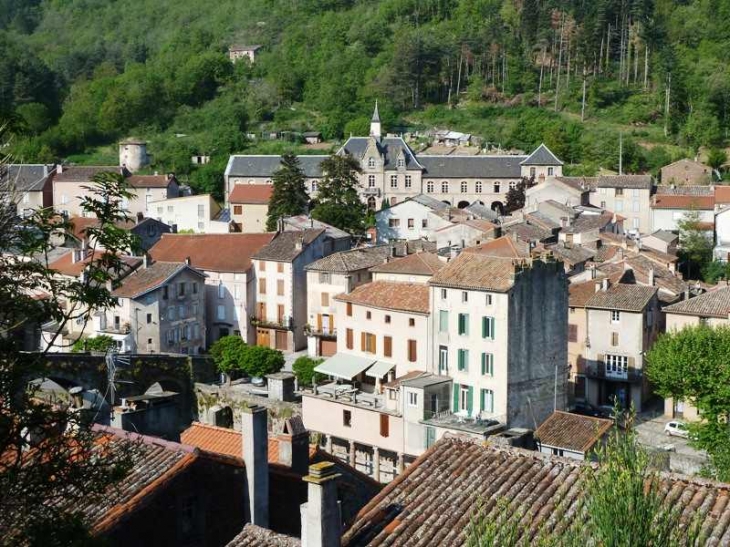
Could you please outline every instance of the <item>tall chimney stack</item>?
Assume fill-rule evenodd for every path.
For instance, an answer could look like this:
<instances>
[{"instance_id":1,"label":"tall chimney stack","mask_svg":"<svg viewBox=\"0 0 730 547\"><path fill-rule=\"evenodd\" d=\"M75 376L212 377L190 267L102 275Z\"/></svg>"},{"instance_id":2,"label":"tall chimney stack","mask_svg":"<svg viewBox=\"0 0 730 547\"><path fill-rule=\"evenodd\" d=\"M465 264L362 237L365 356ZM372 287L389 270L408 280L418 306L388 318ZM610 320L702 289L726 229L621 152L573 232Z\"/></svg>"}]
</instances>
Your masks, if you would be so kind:
<instances>
[{"instance_id":1,"label":"tall chimney stack","mask_svg":"<svg viewBox=\"0 0 730 547\"><path fill-rule=\"evenodd\" d=\"M340 547L341 533L341 521L340 510L337 498L337 479L340 475L336 471L335 463L326 461L309 466L309 474L302 479L308 483L308 492L307 503L301 505L301 537L302 547Z\"/></svg>"},{"instance_id":2,"label":"tall chimney stack","mask_svg":"<svg viewBox=\"0 0 730 547\"><path fill-rule=\"evenodd\" d=\"M276 437L279 442L279 463L290 468L294 472L304 475L307 473L309 465L309 433L305 428L300 416L295 416L285 421L283 432Z\"/></svg>"},{"instance_id":3,"label":"tall chimney stack","mask_svg":"<svg viewBox=\"0 0 730 547\"><path fill-rule=\"evenodd\" d=\"M242 426L242 447L247 479L248 495L249 519L252 524L266 528L269 526L269 486L267 409L259 405L250 405L244 407L241 414Z\"/></svg>"}]
</instances>

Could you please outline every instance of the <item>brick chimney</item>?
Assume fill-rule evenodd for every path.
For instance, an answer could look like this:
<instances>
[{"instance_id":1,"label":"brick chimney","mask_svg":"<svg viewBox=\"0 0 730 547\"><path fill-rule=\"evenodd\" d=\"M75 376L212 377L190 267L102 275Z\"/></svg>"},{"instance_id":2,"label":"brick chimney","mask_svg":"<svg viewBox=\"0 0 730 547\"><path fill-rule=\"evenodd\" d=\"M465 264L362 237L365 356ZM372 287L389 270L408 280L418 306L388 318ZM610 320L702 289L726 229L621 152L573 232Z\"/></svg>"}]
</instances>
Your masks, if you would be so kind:
<instances>
[{"instance_id":1,"label":"brick chimney","mask_svg":"<svg viewBox=\"0 0 730 547\"><path fill-rule=\"evenodd\" d=\"M257 405L244 406L241 413L242 429L242 445L247 481L247 496L249 512L249 521L253 524L266 528L269 526L269 497L268 440L268 427L267 423L268 413L267 408Z\"/></svg>"},{"instance_id":2,"label":"brick chimney","mask_svg":"<svg viewBox=\"0 0 730 547\"><path fill-rule=\"evenodd\" d=\"M309 466L309 433L304 426L301 417L295 416L285 421L283 432L277 436L279 452L279 463L291 468L295 472L304 475L306 474Z\"/></svg>"},{"instance_id":3,"label":"brick chimney","mask_svg":"<svg viewBox=\"0 0 730 547\"><path fill-rule=\"evenodd\" d=\"M302 479L308 483L308 492L307 503L301 505L301 539L302 547L340 547L341 531L341 520L340 509L337 497L337 479L340 475L336 471L335 463L326 461L309 466L309 474Z\"/></svg>"}]
</instances>

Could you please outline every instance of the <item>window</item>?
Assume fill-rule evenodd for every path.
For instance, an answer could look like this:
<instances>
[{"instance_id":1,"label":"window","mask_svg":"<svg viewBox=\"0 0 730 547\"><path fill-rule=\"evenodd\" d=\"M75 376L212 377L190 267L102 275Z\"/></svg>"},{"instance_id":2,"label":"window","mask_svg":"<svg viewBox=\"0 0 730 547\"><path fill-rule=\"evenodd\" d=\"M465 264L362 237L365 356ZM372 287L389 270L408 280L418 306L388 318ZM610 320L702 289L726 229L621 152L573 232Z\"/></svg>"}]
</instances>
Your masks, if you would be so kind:
<instances>
[{"instance_id":1,"label":"window","mask_svg":"<svg viewBox=\"0 0 730 547\"><path fill-rule=\"evenodd\" d=\"M486 316L482 318L482 338L494 340L495 336L495 318Z\"/></svg>"},{"instance_id":2,"label":"window","mask_svg":"<svg viewBox=\"0 0 730 547\"><path fill-rule=\"evenodd\" d=\"M192 315L197 316L199 311L199 306L197 302L193 302L195 303L192 303L191 310Z\"/></svg>"},{"instance_id":3,"label":"window","mask_svg":"<svg viewBox=\"0 0 730 547\"><path fill-rule=\"evenodd\" d=\"M311 190L312 192L316 192L317 190L318 182L317 180L313 180L311 183Z\"/></svg>"},{"instance_id":4,"label":"window","mask_svg":"<svg viewBox=\"0 0 730 547\"><path fill-rule=\"evenodd\" d=\"M186 285L186 283L184 282L180 282L178 288L178 297L181 297L185 295Z\"/></svg>"},{"instance_id":5,"label":"window","mask_svg":"<svg viewBox=\"0 0 730 547\"><path fill-rule=\"evenodd\" d=\"M605 357L606 373L608 375L626 375L628 371L628 356L607 354Z\"/></svg>"},{"instance_id":6,"label":"window","mask_svg":"<svg viewBox=\"0 0 730 547\"><path fill-rule=\"evenodd\" d=\"M372 317L371 311L366 311L366 319L370 320Z\"/></svg>"},{"instance_id":7,"label":"window","mask_svg":"<svg viewBox=\"0 0 730 547\"><path fill-rule=\"evenodd\" d=\"M259 261L258 266L258 270L261 271L265 271L265 262L263 261Z\"/></svg>"},{"instance_id":8,"label":"window","mask_svg":"<svg viewBox=\"0 0 730 547\"><path fill-rule=\"evenodd\" d=\"M368 178L368 187L370 188L374 188L376 184L376 179L375 175L369 175Z\"/></svg>"},{"instance_id":9,"label":"window","mask_svg":"<svg viewBox=\"0 0 730 547\"><path fill-rule=\"evenodd\" d=\"M459 388L459 410L463 412L471 413L472 408L472 404L471 397L472 389L470 386L462 385Z\"/></svg>"},{"instance_id":10,"label":"window","mask_svg":"<svg viewBox=\"0 0 730 547\"><path fill-rule=\"evenodd\" d=\"M412 186L412 176L410 175L405 175L405 188L411 188Z\"/></svg>"},{"instance_id":11,"label":"window","mask_svg":"<svg viewBox=\"0 0 730 547\"><path fill-rule=\"evenodd\" d=\"M277 280L277 295L279 296L283 296L284 294L284 280Z\"/></svg>"},{"instance_id":12,"label":"window","mask_svg":"<svg viewBox=\"0 0 730 547\"><path fill-rule=\"evenodd\" d=\"M354 345L353 330L348 328L347 330L346 328L346 348L352 350L354 347Z\"/></svg>"},{"instance_id":13,"label":"window","mask_svg":"<svg viewBox=\"0 0 730 547\"><path fill-rule=\"evenodd\" d=\"M346 315L351 317L352 315L352 303L348 303L350 302L346 303Z\"/></svg>"},{"instance_id":14,"label":"window","mask_svg":"<svg viewBox=\"0 0 730 547\"><path fill-rule=\"evenodd\" d=\"M321 293L321 306L326 307L330 305L329 293Z\"/></svg>"},{"instance_id":15,"label":"window","mask_svg":"<svg viewBox=\"0 0 730 547\"><path fill-rule=\"evenodd\" d=\"M517 184L517 182L515 181L510 181L509 184L509 189L512 190L516 188Z\"/></svg>"},{"instance_id":16,"label":"window","mask_svg":"<svg viewBox=\"0 0 730 547\"><path fill-rule=\"evenodd\" d=\"M390 188L397 188L398 186L398 179L397 175L391 175L390 178Z\"/></svg>"},{"instance_id":17,"label":"window","mask_svg":"<svg viewBox=\"0 0 730 547\"><path fill-rule=\"evenodd\" d=\"M586 380L585 376L579 376L579 375L575 377L574 395L575 399L584 400L586 393Z\"/></svg>"},{"instance_id":18,"label":"window","mask_svg":"<svg viewBox=\"0 0 730 547\"><path fill-rule=\"evenodd\" d=\"M413 318L409 318L409 327L414 327L415 325L415 319Z\"/></svg>"},{"instance_id":19,"label":"window","mask_svg":"<svg viewBox=\"0 0 730 547\"><path fill-rule=\"evenodd\" d=\"M614 208L615 211L618 212L622 212L623 210L623 202L621 201L615 201Z\"/></svg>"},{"instance_id":20,"label":"window","mask_svg":"<svg viewBox=\"0 0 730 547\"><path fill-rule=\"evenodd\" d=\"M636 217L632 219L632 226L633 228L638 230L639 228L640 221L638 217Z\"/></svg>"},{"instance_id":21,"label":"window","mask_svg":"<svg viewBox=\"0 0 730 547\"><path fill-rule=\"evenodd\" d=\"M441 291L441 299L444 300L447 298L447 289L442 288Z\"/></svg>"},{"instance_id":22,"label":"window","mask_svg":"<svg viewBox=\"0 0 730 547\"><path fill-rule=\"evenodd\" d=\"M446 310L439 310L439 332L443 333L448 332L448 322L449 312Z\"/></svg>"},{"instance_id":23,"label":"window","mask_svg":"<svg viewBox=\"0 0 730 547\"><path fill-rule=\"evenodd\" d=\"M704 326L708 326L709 324L709 318L707 317L700 317L699 320L699 325Z\"/></svg>"},{"instance_id":24,"label":"window","mask_svg":"<svg viewBox=\"0 0 730 547\"><path fill-rule=\"evenodd\" d=\"M413 218L409 218L407 221L408 229L413 230L415 226L415 222Z\"/></svg>"},{"instance_id":25,"label":"window","mask_svg":"<svg viewBox=\"0 0 730 547\"><path fill-rule=\"evenodd\" d=\"M611 313L611 321L612 323L616 323L620 322L620 311L612 310Z\"/></svg>"},{"instance_id":26,"label":"window","mask_svg":"<svg viewBox=\"0 0 730 547\"><path fill-rule=\"evenodd\" d=\"M480 181L476 181L475 186L475 192L477 193L481 193L482 191L482 182Z\"/></svg>"},{"instance_id":27,"label":"window","mask_svg":"<svg viewBox=\"0 0 730 547\"><path fill-rule=\"evenodd\" d=\"M380 433L381 437L387 438L389 435L389 415L380 413Z\"/></svg>"},{"instance_id":28,"label":"window","mask_svg":"<svg viewBox=\"0 0 730 547\"><path fill-rule=\"evenodd\" d=\"M485 353L487 352L481 354L481 374L485 376L490 376L490 377L494 375L493 365L494 357L492 353Z\"/></svg>"},{"instance_id":29,"label":"window","mask_svg":"<svg viewBox=\"0 0 730 547\"><path fill-rule=\"evenodd\" d=\"M571 342L578 342L577 338L578 326L574 324L569 324L568 327L568 341ZM572 311L575 308L571 308Z\"/></svg>"},{"instance_id":30,"label":"window","mask_svg":"<svg viewBox=\"0 0 730 547\"><path fill-rule=\"evenodd\" d=\"M171 321L176 319L176 310L175 306L171 306L167 308L167 319Z\"/></svg>"},{"instance_id":31,"label":"window","mask_svg":"<svg viewBox=\"0 0 730 547\"><path fill-rule=\"evenodd\" d=\"M352 425L352 416L351 411L347 410L343 410L343 426L346 427L351 427Z\"/></svg>"},{"instance_id":32,"label":"window","mask_svg":"<svg viewBox=\"0 0 730 547\"><path fill-rule=\"evenodd\" d=\"M242 215L242 205L234 205L233 208L233 214L238 216Z\"/></svg>"},{"instance_id":33,"label":"window","mask_svg":"<svg viewBox=\"0 0 730 547\"><path fill-rule=\"evenodd\" d=\"M259 279L259 294L266 294L266 280L262 278L263 279Z\"/></svg>"},{"instance_id":34,"label":"window","mask_svg":"<svg viewBox=\"0 0 730 547\"><path fill-rule=\"evenodd\" d=\"M418 405L418 394L415 392L410 392L409 390L408 395L408 405L412 407L417 407Z\"/></svg>"},{"instance_id":35,"label":"window","mask_svg":"<svg viewBox=\"0 0 730 547\"><path fill-rule=\"evenodd\" d=\"M462 181L460 185L460 189L461 193L467 193L468 191L468 184L466 181Z\"/></svg>"},{"instance_id":36,"label":"window","mask_svg":"<svg viewBox=\"0 0 730 547\"><path fill-rule=\"evenodd\" d=\"M496 182L494 183L494 187L493 189L494 193L500 193L501 187L500 182Z\"/></svg>"},{"instance_id":37,"label":"window","mask_svg":"<svg viewBox=\"0 0 730 547\"><path fill-rule=\"evenodd\" d=\"M536 168L534 167L530 167L529 174L530 172L530 177L534 178L536 175Z\"/></svg>"},{"instance_id":38,"label":"window","mask_svg":"<svg viewBox=\"0 0 730 547\"><path fill-rule=\"evenodd\" d=\"M198 294L198 284L197 282L193 282L192 285L192 293L194 294Z\"/></svg>"},{"instance_id":39,"label":"window","mask_svg":"<svg viewBox=\"0 0 730 547\"><path fill-rule=\"evenodd\" d=\"M615 332L612 332L611 335L611 346L613 346L615 347L619 345L619 333Z\"/></svg>"},{"instance_id":40,"label":"window","mask_svg":"<svg viewBox=\"0 0 730 547\"><path fill-rule=\"evenodd\" d=\"M423 229L429 228L428 227L428 220L424 218L421 223Z\"/></svg>"},{"instance_id":41,"label":"window","mask_svg":"<svg viewBox=\"0 0 730 547\"><path fill-rule=\"evenodd\" d=\"M225 305L218 305L217 308L217 319L220 320L225 320L226 318L226 310Z\"/></svg>"},{"instance_id":42,"label":"window","mask_svg":"<svg viewBox=\"0 0 730 547\"><path fill-rule=\"evenodd\" d=\"M384 317L384 320L386 324L390 324L391 322L391 316L386 314Z\"/></svg>"},{"instance_id":43,"label":"window","mask_svg":"<svg viewBox=\"0 0 730 547\"><path fill-rule=\"evenodd\" d=\"M158 215L162 215L163 211L163 207L157 207L157 211Z\"/></svg>"},{"instance_id":44,"label":"window","mask_svg":"<svg viewBox=\"0 0 730 547\"><path fill-rule=\"evenodd\" d=\"M163 300L167 300L168 298L168 286L166 285L164 286L163 287L163 297L162 295Z\"/></svg>"},{"instance_id":45,"label":"window","mask_svg":"<svg viewBox=\"0 0 730 547\"><path fill-rule=\"evenodd\" d=\"M548 167L547 172L548 176L553 176L554 174L554 168L552 167Z\"/></svg>"},{"instance_id":46,"label":"window","mask_svg":"<svg viewBox=\"0 0 730 547\"><path fill-rule=\"evenodd\" d=\"M469 314L460 313L458 316L458 335L469 335Z\"/></svg>"},{"instance_id":47,"label":"window","mask_svg":"<svg viewBox=\"0 0 730 547\"><path fill-rule=\"evenodd\" d=\"M426 187L427 194L428 193L433 193L434 191L434 184L432 181L428 181Z\"/></svg>"},{"instance_id":48,"label":"window","mask_svg":"<svg viewBox=\"0 0 730 547\"><path fill-rule=\"evenodd\" d=\"M448 348L445 346L439 346L439 374L448 374Z\"/></svg>"},{"instance_id":49,"label":"window","mask_svg":"<svg viewBox=\"0 0 730 547\"><path fill-rule=\"evenodd\" d=\"M606 192L606 189L607 188L603 187L599 189L599 193L603 195L604 195L608 192Z\"/></svg>"},{"instance_id":50,"label":"window","mask_svg":"<svg viewBox=\"0 0 730 547\"><path fill-rule=\"evenodd\" d=\"M602 209L606 209L606 203L605 201L601 201L600 204L600 208Z\"/></svg>"},{"instance_id":51,"label":"window","mask_svg":"<svg viewBox=\"0 0 730 547\"><path fill-rule=\"evenodd\" d=\"M457 354L457 366L459 371L464 371L464 372L468 371L469 350L465 349L458 349Z\"/></svg>"},{"instance_id":52,"label":"window","mask_svg":"<svg viewBox=\"0 0 730 547\"><path fill-rule=\"evenodd\" d=\"M446 181L442 181L441 186L441 193L449 193L449 183Z\"/></svg>"},{"instance_id":53,"label":"window","mask_svg":"<svg viewBox=\"0 0 730 547\"><path fill-rule=\"evenodd\" d=\"M368 167L370 168L374 168L375 166L375 158L371 157L369 157L368 160Z\"/></svg>"},{"instance_id":54,"label":"window","mask_svg":"<svg viewBox=\"0 0 730 547\"><path fill-rule=\"evenodd\" d=\"M68 202L68 197L66 194L62 194L61 199L61 204L67 204Z\"/></svg>"},{"instance_id":55,"label":"window","mask_svg":"<svg viewBox=\"0 0 730 547\"><path fill-rule=\"evenodd\" d=\"M224 286L221 281L218 286L218 295L219 299L223 299L225 296L225 286Z\"/></svg>"},{"instance_id":56,"label":"window","mask_svg":"<svg viewBox=\"0 0 730 547\"><path fill-rule=\"evenodd\" d=\"M390 336L384 336L383 340L384 346L383 352L385 357L392 357L392 337Z\"/></svg>"},{"instance_id":57,"label":"window","mask_svg":"<svg viewBox=\"0 0 730 547\"><path fill-rule=\"evenodd\" d=\"M494 394L492 390L486 389L482 389L480 397L480 407L481 411L490 413L494 412Z\"/></svg>"},{"instance_id":58,"label":"window","mask_svg":"<svg viewBox=\"0 0 730 547\"><path fill-rule=\"evenodd\" d=\"M491 306L492 304L492 296L491 294L487 294L485 299L485 303L487 306Z\"/></svg>"},{"instance_id":59,"label":"window","mask_svg":"<svg viewBox=\"0 0 730 547\"><path fill-rule=\"evenodd\" d=\"M374 334L362 332L361 335L361 351L368 353L376 353L376 337Z\"/></svg>"},{"instance_id":60,"label":"window","mask_svg":"<svg viewBox=\"0 0 730 547\"><path fill-rule=\"evenodd\" d=\"M622 196L624 195L623 188L615 188L615 196Z\"/></svg>"},{"instance_id":61,"label":"window","mask_svg":"<svg viewBox=\"0 0 730 547\"><path fill-rule=\"evenodd\" d=\"M197 207L198 217L200 218L204 218L205 216L205 205L203 204L199 204Z\"/></svg>"},{"instance_id":62,"label":"window","mask_svg":"<svg viewBox=\"0 0 730 547\"><path fill-rule=\"evenodd\" d=\"M389 222L389 227L394 228L398 228L400 225L400 219L396 218L390 218L388 222Z\"/></svg>"},{"instance_id":63,"label":"window","mask_svg":"<svg viewBox=\"0 0 730 547\"><path fill-rule=\"evenodd\" d=\"M183 319L187 317L187 307L183 305L179 305L181 306L178 306L178 314L180 319Z\"/></svg>"},{"instance_id":64,"label":"window","mask_svg":"<svg viewBox=\"0 0 730 547\"><path fill-rule=\"evenodd\" d=\"M467 303L468 301L468 292L466 291L462 291L461 295L461 299L462 303Z\"/></svg>"},{"instance_id":65,"label":"window","mask_svg":"<svg viewBox=\"0 0 730 547\"><path fill-rule=\"evenodd\" d=\"M640 211L639 201L633 201L632 204L632 211L636 213Z\"/></svg>"},{"instance_id":66,"label":"window","mask_svg":"<svg viewBox=\"0 0 730 547\"><path fill-rule=\"evenodd\" d=\"M146 322L147 324L151 324L152 322L152 315L151 313L147 313L146 316Z\"/></svg>"},{"instance_id":67,"label":"window","mask_svg":"<svg viewBox=\"0 0 730 547\"><path fill-rule=\"evenodd\" d=\"M412 362L416 362L417 358L417 341L415 340L408 340L408 361L414 363Z\"/></svg>"},{"instance_id":68,"label":"window","mask_svg":"<svg viewBox=\"0 0 730 547\"><path fill-rule=\"evenodd\" d=\"M328 272L320 272L319 275L319 283L327 284L331 283L331 274Z\"/></svg>"}]
</instances>

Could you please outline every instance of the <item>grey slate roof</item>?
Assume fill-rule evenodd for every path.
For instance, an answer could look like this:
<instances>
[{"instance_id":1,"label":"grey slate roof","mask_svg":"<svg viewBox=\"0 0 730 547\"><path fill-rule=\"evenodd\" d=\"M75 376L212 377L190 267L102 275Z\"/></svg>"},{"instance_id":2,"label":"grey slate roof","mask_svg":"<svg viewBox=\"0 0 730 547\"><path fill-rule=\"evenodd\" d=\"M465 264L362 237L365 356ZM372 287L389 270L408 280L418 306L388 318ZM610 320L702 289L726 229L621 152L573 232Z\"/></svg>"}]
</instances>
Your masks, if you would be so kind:
<instances>
[{"instance_id":1,"label":"grey slate roof","mask_svg":"<svg viewBox=\"0 0 730 547\"><path fill-rule=\"evenodd\" d=\"M405 160L405 168L408 170L421 170L422 165L410 148L401 137L387 137L376 140L377 147L383 159L385 170L391 170L396 169L396 158L402 150ZM350 137L344 144L338 153L348 153L361 162L369 145L370 137Z\"/></svg>"},{"instance_id":2,"label":"grey slate roof","mask_svg":"<svg viewBox=\"0 0 730 547\"><path fill-rule=\"evenodd\" d=\"M652 237L655 237L666 243L670 243L674 242L678 240L678 235L677 235L670 231L662 230L658 230L649 235Z\"/></svg>"},{"instance_id":3,"label":"grey slate roof","mask_svg":"<svg viewBox=\"0 0 730 547\"><path fill-rule=\"evenodd\" d=\"M16 191L21 192L25 192L42 191L49 176L49 172L54 168L41 164L10 164L4 168L0 168L0 183L5 184L5 182L11 183Z\"/></svg>"},{"instance_id":4,"label":"grey slate roof","mask_svg":"<svg viewBox=\"0 0 730 547\"><path fill-rule=\"evenodd\" d=\"M634 312L642 312L657 291L656 287L650 287L638 285L620 283L611 286L606 290L597 291L586 303L586 308L605 309Z\"/></svg>"},{"instance_id":5,"label":"grey slate roof","mask_svg":"<svg viewBox=\"0 0 730 547\"><path fill-rule=\"evenodd\" d=\"M427 195L423 194L419 194L405 201L414 201L427 207L435 211L439 211L444 210L449 208L450 206L442 201Z\"/></svg>"},{"instance_id":6,"label":"grey slate roof","mask_svg":"<svg viewBox=\"0 0 730 547\"><path fill-rule=\"evenodd\" d=\"M228 172L228 176L243 177L272 177L274 173L278 170L281 164L281 156L275 155L236 155L231 157ZM297 157L305 177L310 178L320 178L322 175L321 162L329 156L323 155L301 155Z\"/></svg>"},{"instance_id":7,"label":"grey slate roof","mask_svg":"<svg viewBox=\"0 0 730 547\"><path fill-rule=\"evenodd\" d=\"M272 241L257 251L251 258L255 259L276 261L281 262L291 262L303 251L305 247L317 239L321 234L325 233L325 229L312 229L314 230L290 231L284 231L277 234ZM302 247L298 249L296 244L302 237Z\"/></svg>"},{"instance_id":8,"label":"grey slate roof","mask_svg":"<svg viewBox=\"0 0 730 547\"><path fill-rule=\"evenodd\" d=\"M589 190L596 187L598 177L579 177L563 176L561 177L555 177L555 180L576 190L582 191Z\"/></svg>"},{"instance_id":9,"label":"grey slate roof","mask_svg":"<svg viewBox=\"0 0 730 547\"><path fill-rule=\"evenodd\" d=\"M380 245L373 247L364 247L335 253L309 264L305 269L311 271L340 272L350 272L370 268L384 262L386 258L390 256L392 251L391 246L387 245Z\"/></svg>"},{"instance_id":10,"label":"grey slate roof","mask_svg":"<svg viewBox=\"0 0 730 547\"><path fill-rule=\"evenodd\" d=\"M727 318L730 314L730 287L720 289L706 293L677 303L669 306L664 309L666 313L672 313L710 317Z\"/></svg>"},{"instance_id":11,"label":"grey slate roof","mask_svg":"<svg viewBox=\"0 0 730 547\"><path fill-rule=\"evenodd\" d=\"M613 188L636 189L651 189L652 185L652 177L649 175L605 175L597 177L596 187L601 188Z\"/></svg>"},{"instance_id":12,"label":"grey slate roof","mask_svg":"<svg viewBox=\"0 0 730 547\"><path fill-rule=\"evenodd\" d=\"M700 185L694 186L681 186L675 187L663 185L658 185L656 189L656 194L661 195L693 196L714 196L714 186L704 186Z\"/></svg>"},{"instance_id":13,"label":"grey slate roof","mask_svg":"<svg viewBox=\"0 0 730 547\"><path fill-rule=\"evenodd\" d=\"M328 224L312 218L303 214L301 215L291 216L283 219L285 231L296 231L318 229L324 229L328 237L335 239L347 239L352 238L350 234L340 229Z\"/></svg>"},{"instance_id":14,"label":"grey slate roof","mask_svg":"<svg viewBox=\"0 0 730 547\"><path fill-rule=\"evenodd\" d=\"M498 156L463 156L419 155L418 160L425 169L423 177L432 178L487 178L496 179L500 178L511 179L517 179L521 177L521 162L526 159L525 156L502 155Z\"/></svg>"},{"instance_id":15,"label":"grey slate roof","mask_svg":"<svg viewBox=\"0 0 730 547\"><path fill-rule=\"evenodd\" d=\"M479 218L487 220L495 220L499 218L499 214L491 209L485 205L476 202L463 209Z\"/></svg>"},{"instance_id":16,"label":"grey slate roof","mask_svg":"<svg viewBox=\"0 0 730 547\"><path fill-rule=\"evenodd\" d=\"M522 162L522 165L535 165L560 166L564 163L558 159L543 142L539 147Z\"/></svg>"}]
</instances>

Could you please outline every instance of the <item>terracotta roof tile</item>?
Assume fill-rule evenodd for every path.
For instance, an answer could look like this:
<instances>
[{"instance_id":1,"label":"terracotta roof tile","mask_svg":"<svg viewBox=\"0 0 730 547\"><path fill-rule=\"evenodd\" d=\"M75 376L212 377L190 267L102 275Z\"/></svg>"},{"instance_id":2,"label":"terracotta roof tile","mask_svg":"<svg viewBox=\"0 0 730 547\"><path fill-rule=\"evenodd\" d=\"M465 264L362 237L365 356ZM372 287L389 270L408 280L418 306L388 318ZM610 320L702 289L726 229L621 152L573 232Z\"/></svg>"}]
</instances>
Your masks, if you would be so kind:
<instances>
[{"instance_id":1,"label":"terracotta roof tile","mask_svg":"<svg viewBox=\"0 0 730 547\"><path fill-rule=\"evenodd\" d=\"M95 175L102 172L107 172L120 173L120 167L116 166L64 166L59 174L57 170L53 180L54 184L66 182L86 183L91 182Z\"/></svg>"},{"instance_id":2,"label":"terracotta roof tile","mask_svg":"<svg viewBox=\"0 0 730 547\"><path fill-rule=\"evenodd\" d=\"M729 318L730 314L730 287L725 287L718 290L711 291L695 297L677 303L667 307L663 310L667 313L672 313L705 317Z\"/></svg>"},{"instance_id":3,"label":"terracotta roof tile","mask_svg":"<svg viewBox=\"0 0 730 547\"><path fill-rule=\"evenodd\" d=\"M206 451L242 459L242 433L232 429L214 426L194 421L192 425L181 433L181 442L201 449ZM269 437L268 444L268 458L270 463L279 463L279 441L274 437ZM310 447L310 458L316 451L316 447Z\"/></svg>"},{"instance_id":4,"label":"terracotta roof tile","mask_svg":"<svg viewBox=\"0 0 730 547\"><path fill-rule=\"evenodd\" d=\"M514 285L515 263L513 259L495 257L474 252L466 252L468 249L448 263L446 267L431 278L429 285L481 290L492 290L506 292Z\"/></svg>"},{"instance_id":5,"label":"terracotta roof tile","mask_svg":"<svg viewBox=\"0 0 730 547\"><path fill-rule=\"evenodd\" d=\"M246 524L242 531L227 544L226 547L300 547L301 541L297 538L274 532L268 529L251 524Z\"/></svg>"},{"instance_id":6,"label":"terracotta roof tile","mask_svg":"<svg viewBox=\"0 0 730 547\"><path fill-rule=\"evenodd\" d=\"M86 267L93 261L100 261L107 253L100 251L91 254L82 260L77 260L75 263L73 259L75 251L73 249L48 265L49 269L54 270L60 274L72 277L78 277ZM122 256L121 259L127 268L124 272L120 272L120 277L126 274L129 270L137 268L142 262L141 258L126 256Z\"/></svg>"},{"instance_id":7,"label":"terracotta roof tile","mask_svg":"<svg viewBox=\"0 0 730 547\"><path fill-rule=\"evenodd\" d=\"M206 276L194 268L188 266L184 263L176 262L163 262L155 262L146 268L141 268L124 279L121 284L112 294L117 297L126 298L136 298L146 293L159 287L166 281L172 278L182 271L187 268L192 271L200 275L201 279Z\"/></svg>"},{"instance_id":8,"label":"terracotta roof tile","mask_svg":"<svg viewBox=\"0 0 730 547\"><path fill-rule=\"evenodd\" d=\"M588 452L609 430L613 424L611 420L579 415L562 411L554 411L540 426L535 432L536 439L543 445L579 452Z\"/></svg>"},{"instance_id":9,"label":"terracotta roof tile","mask_svg":"<svg viewBox=\"0 0 730 547\"><path fill-rule=\"evenodd\" d=\"M380 273L390 273L416 275L432 275L441 270L446 264L440 259L436 253L424 252L420 252L405 257L392 260L386 263L382 263L369 269L371 272Z\"/></svg>"},{"instance_id":10,"label":"terracotta roof tile","mask_svg":"<svg viewBox=\"0 0 730 547\"><path fill-rule=\"evenodd\" d=\"M662 195L658 194L654 196L654 201L651 208L658 209L682 209L713 210L715 202L714 196L675 195Z\"/></svg>"},{"instance_id":11,"label":"terracotta roof tile","mask_svg":"<svg viewBox=\"0 0 730 547\"><path fill-rule=\"evenodd\" d=\"M715 204L730 204L730 186L722 185L715 185L714 189Z\"/></svg>"},{"instance_id":12,"label":"terracotta roof tile","mask_svg":"<svg viewBox=\"0 0 730 547\"><path fill-rule=\"evenodd\" d=\"M131 175L126 178L126 182L133 188L166 188L173 181L166 175Z\"/></svg>"},{"instance_id":13,"label":"terracotta roof tile","mask_svg":"<svg viewBox=\"0 0 730 547\"><path fill-rule=\"evenodd\" d=\"M241 204L268 204L273 192L273 185L251 184L236 184L230 194L229 199L230 203Z\"/></svg>"},{"instance_id":14,"label":"terracotta roof tile","mask_svg":"<svg viewBox=\"0 0 730 547\"><path fill-rule=\"evenodd\" d=\"M494 240L464 249L463 253L474 253L492 257L513 258L530 258L530 253L529 244L522 241L516 240L509 236L504 236Z\"/></svg>"},{"instance_id":15,"label":"terracotta roof tile","mask_svg":"<svg viewBox=\"0 0 730 547\"><path fill-rule=\"evenodd\" d=\"M272 241L275 233L257 233L253 234L231 233L229 234L163 234L161 239L149 250L150 254L154 260L173 262L182 262L189 257L193 266L202 270L210 271L243 273L248 271L251 266L251 256Z\"/></svg>"},{"instance_id":16,"label":"terracotta roof tile","mask_svg":"<svg viewBox=\"0 0 730 547\"><path fill-rule=\"evenodd\" d=\"M331 254L306 266L305 270L332 272L342 273L367 269L382 263L386 258L390 257L392 251L392 247L388 245L381 245L373 247L363 247Z\"/></svg>"},{"instance_id":17,"label":"terracotta roof tile","mask_svg":"<svg viewBox=\"0 0 730 547\"><path fill-rule=\"evenodd\" d=\"M605 290L598 291L584 304L587 308L616 310L632 312L639 312L643 311L657 291L657 287L649 287L641 285L619 283L610 286Z\"/></svg>"},{"instance_id":18,"label":"terracotta roof tile","mask_svg":"<svg viewBox=\"0 0 730 547\"><path fill-rule=\"evenodd\" d=\"M429 287L424 284L395 282L376 281L358 287L348 294L342 294L335 297L337 301L348 302L359 305L389 310L402 311L424 314L429 314Z\"/></svg>"},{"instance_id":19,"label":"terracotta roof tile","mask_svg":"<svg viewBox=\"0 0 730 547\"><path fill-rule=\"evenodd\" d=\"M251 258L255 259L276 261L283 262L292 262L304 249L304 248L313 242L321 235L325 233L325 229L313 229L315 230L286 231L277 233L273 239L253 254ZM301 247L297 248L299 242L303 243Z\"/></svg>"}]
</instances>

